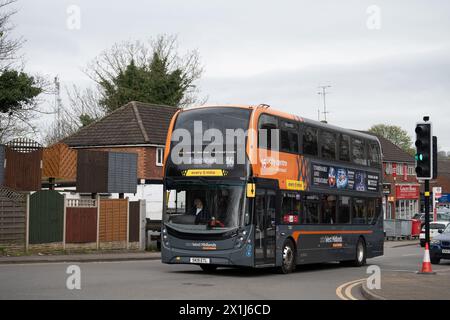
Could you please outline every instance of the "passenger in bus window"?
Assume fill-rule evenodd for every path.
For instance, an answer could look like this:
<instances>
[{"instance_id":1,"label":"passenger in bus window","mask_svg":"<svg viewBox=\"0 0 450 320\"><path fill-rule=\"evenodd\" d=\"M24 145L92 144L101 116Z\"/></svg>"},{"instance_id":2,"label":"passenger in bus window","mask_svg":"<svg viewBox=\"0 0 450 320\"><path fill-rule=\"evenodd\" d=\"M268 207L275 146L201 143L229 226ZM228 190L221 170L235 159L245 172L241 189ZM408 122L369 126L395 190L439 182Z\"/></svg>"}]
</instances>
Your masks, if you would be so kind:
<instances>
[{"instance_id":1,"label":"passenger in bus window","mask_svg":"<svg viewBox=\"0 0 450 320\"><path fill-rule=\"evenodd\" d=\"M330 224L334 224L336 221L336 216L335 218L336 212L336 196L330 195L324 195L322 201L322 223Z\"/></svg>"}]
</instances>

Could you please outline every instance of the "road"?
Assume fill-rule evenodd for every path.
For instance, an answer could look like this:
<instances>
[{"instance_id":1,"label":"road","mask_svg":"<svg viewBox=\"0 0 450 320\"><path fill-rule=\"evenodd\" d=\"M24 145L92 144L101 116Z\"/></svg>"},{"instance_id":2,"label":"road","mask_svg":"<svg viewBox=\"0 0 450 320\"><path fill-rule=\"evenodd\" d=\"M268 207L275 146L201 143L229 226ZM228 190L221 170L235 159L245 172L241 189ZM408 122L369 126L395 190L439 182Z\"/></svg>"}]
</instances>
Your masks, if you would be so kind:
<instances>
[{"instance_id":1,"label":"road","mask_svg":"<svg viewBox=\"0 0 450 320\"><path fill-rule=\"evenodd\" d=\"M297 272L287 275L278 275L269 270L220 269L214 274L204 274L198 266L182 265L162 265L159 260L146 261L92 262L78 264L81 271L81 289L68 290L66 286L67 267L74 263L10 264L0 265L0 299L342 299L336 292L340 286L344 285L342 293L350 293L355 300L363 298L350 282L367 277L366 268L343 267L337 263L318 264L298 267ZM387 242L385 256L368 260L369 265L374 264L385 270L417 271L421 263L423 251L418 245L397 247L403 242ZM449 269L450 261L444 261L434 269Z\"/></svg>"}]
</instances>

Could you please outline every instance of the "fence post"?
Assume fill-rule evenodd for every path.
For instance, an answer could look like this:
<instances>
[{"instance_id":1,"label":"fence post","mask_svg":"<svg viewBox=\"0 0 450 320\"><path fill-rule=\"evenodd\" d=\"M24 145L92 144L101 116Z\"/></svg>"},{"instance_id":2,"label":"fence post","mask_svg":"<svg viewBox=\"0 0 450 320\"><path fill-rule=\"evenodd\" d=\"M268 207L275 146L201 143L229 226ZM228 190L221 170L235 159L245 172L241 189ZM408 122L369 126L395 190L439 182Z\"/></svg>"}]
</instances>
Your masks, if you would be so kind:
<instances>
[{"instance_id":1,"label":"fence post","mask_svg":"<svg viewBox=\"0 0 450 320\"><path fill-rule=\"evenodd\" d=\"M67 249L66 248L66 214L67 210L66 199L66 194L63 194L63 198L64 202L63 207L63 250Z\"/></svg>"},{"instance_id":2,"label":"fence post","mask_svg":"<svg viewBox=\"0 0 450 320\"><path fill-rule=\"evenodd\" d=\"M96 230L97 228L96 235L96 249L99 250L99 233L100 215L100 195L98 194L96 195L97 209L97 223Z\"/></svg>"},{"instance_id":3,"label":"fence post","mask_svg":"<svg viewBox=\"0 0 450 320\"><path fill-rule=\"evenodd\" d=\"M27 193L26 196L26 232L25 247L25 251L28 252L29 248L29 230L30 212L30 193Z\"/></svg>"},{"instance_id":4,"label":"fence post","mask_svg":"<svg viewBox=\"0 0 450 320\"><path fill-rule=\"evenodd\" d=\"M140 220L139 227L139 249L141 250L145 250L147 241L146 239L147 235L146 228L146 201L145 199L141 199L140 201L139 199L139 222Z\"/></svg>"},{"instance_id":5,"label":"fence post","mask_svg":"<svg viewBox=\"0 0 450 320\"><path fill-rule=\"evenodd\" d=\"M129 223L130 225L129 220L130 219L129 212L129 199L128 197L126 198L127 204L127 222L126 227L127 237L127 241L126 239L127 243L126 242L127 251L129 248Z\"/></svg>"}]
</instances>

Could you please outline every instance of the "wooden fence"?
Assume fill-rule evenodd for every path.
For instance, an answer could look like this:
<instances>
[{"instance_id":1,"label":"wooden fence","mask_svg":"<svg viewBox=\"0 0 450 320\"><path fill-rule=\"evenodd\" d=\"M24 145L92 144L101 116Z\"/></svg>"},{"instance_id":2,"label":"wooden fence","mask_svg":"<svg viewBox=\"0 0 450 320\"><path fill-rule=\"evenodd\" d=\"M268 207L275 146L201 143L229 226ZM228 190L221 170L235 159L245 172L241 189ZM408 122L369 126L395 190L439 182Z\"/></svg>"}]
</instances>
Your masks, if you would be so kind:
<instances>
[{"instance_id":1,"label":"wooden fence","mask_svg":"<svg viewBox=\"0 0 450 320\"><path fill-rule=\"evenodd\" d=\"M59 143L43 149L43 168L42 175L43 177L61 179L74 181L76 179L77 161L77 150L71 149L66 145L62 143Z\"/></svg>"},{"instance_id":2,"label":"wooden fence","mask_svg":"<svg viewBox=\"0 0 450 320\"><path fill-rule=\"evenodd\" d=\"M128 237L128 199L101 199L100 203L99 230L99 242L127 241Z\"/></svg>"},{"instance_id":3,"label":"wooden fence","mask_svg":"<svg viewBox=\"0 0 450 320\"><path fill-rule=\"evenodd\" d=\"M29 195L1 187L0 192L0 247L4 247L4 244L18 246L24 249L37 250L70 249L79 248L100 249L145 249L145 200L130 202L126 199L100 199L98 195L96 199L65 199L65 196L54 190L42 190Z\"/></svg>"},{"instance_id":4,"label":"wooden fence","mask_svg":"<svg viewBox=\"0 0 450 320\"><path fill-rule=\"evenodd\" d=\"M64 196L57 191L49 190L37 191L30 196L29 227L29 244L39 244L59 242L63 242L64 236L64 221L65 215Z\"/></svg>"},{"instance_id":5,"label":"wooden fence","mask_svg":"<svg viewBox=\"0 0 450 320\"><path fill-rule=\"evenodd\" d=\"M97 242L97 232L98 200L82 199L66 199L66 235L65 239L66 243L92 243Z\"/></svg>"},{"instance_id":6,"label":"wooden fence","mask_svg":"<svg viewBox=\"0 0 450 320\"><path fill-rule=\"evenodd\" d=\"M5 186L17 191L35 191L41 189L41 171L42 149L38 149L27 153L16 151L9 147L5 147L5 159L4 186Z\"/></svg>"},{"instance_id":7,"label":"wooden fence","mask_svg":"<svg viewBox=\"0 0 450 320\"><path fill-rule=\"evenodd\" d=\"M26 194L16 192L10 189L4 187L0 187L0 247L12 247L18 249L25 249L26 241L26 218L27 198Z\"/></svg>"}]
</instances>

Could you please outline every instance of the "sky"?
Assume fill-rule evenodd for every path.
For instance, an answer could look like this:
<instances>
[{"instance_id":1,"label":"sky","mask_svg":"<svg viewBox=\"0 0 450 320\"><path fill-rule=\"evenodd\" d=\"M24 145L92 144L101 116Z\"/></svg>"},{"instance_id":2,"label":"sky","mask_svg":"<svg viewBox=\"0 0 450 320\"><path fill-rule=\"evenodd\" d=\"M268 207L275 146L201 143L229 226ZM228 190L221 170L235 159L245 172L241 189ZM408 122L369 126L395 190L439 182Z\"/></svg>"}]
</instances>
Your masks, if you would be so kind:
<instances>
[{"instance_id":1,"label":"sky","mask_svg":"<svg viewBox=\"0 0 450 320\"><path fill-rule=\"evenodd\" d=\"M362 130L379 123L399 125L413 137L415 124L425 115L430 116L440 149L450 151L450 2L445 0L348 1L318 0L314 1L214 0L129 0L125 1L87 0L19 0L15 5L19 12L12 19L16 26L14 33L26 40L23 50L27 71L46 75L51 79L58 74L63 87L88 87L94 85L82 70L92 59L115 43L127 40L144 40L162 34L177 34L180 53L197 48L205 71L198 83L201 96L207 97L207 104L268 104L272 107L304 117L317 120L319 107L323 112L322 96L318 95L318 86L329 85L327 97L327 122L343 127ZM49 124L49 118L45 116L38 121L43 129ZM74 12L79 12L79 24L73 24Z\"/></svg>"}]
</instances>

